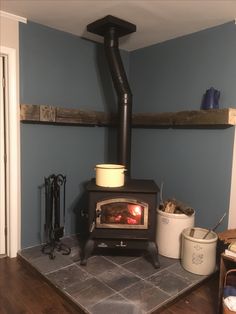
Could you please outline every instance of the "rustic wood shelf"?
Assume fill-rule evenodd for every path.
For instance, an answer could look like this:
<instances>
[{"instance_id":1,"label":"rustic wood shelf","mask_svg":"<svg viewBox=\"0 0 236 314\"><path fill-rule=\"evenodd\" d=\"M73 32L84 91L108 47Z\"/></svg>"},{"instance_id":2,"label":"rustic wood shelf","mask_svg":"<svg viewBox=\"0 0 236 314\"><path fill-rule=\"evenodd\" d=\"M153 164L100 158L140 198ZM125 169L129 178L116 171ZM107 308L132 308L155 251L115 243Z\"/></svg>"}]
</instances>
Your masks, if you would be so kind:
<instances>
[{"instance_id":1,"label":"rustic wood shelf","mask_svg":"<svg viewBox=\"0 0 236 314\"><path fill-rule=\"evenodd\" d=\"M30 105L20 104L20 118L22 122L39 123L56 124L75 125L106 126L111 125L115 123L115 116L107 113L94 111L84 111L77 109L70 109L53 106L45 105Z\"/></svg>"},{"instance_id":2,"label":"rustic wood shelf","mask_svg":"<svg viewBox=\"0 0 236 314\"><path fill-rule=\"evenodd\" d=\"M222 109L201 110L191 111L184 111L168 113L139 113L133 114L132 121L132 127L149 128L225 128L236 125L236 108L224 108ZM70 109L46 105L30 105L22 104L20 107L20 118L22 122L35 123L57 124L61 125L108 126L115 126L117 121L115 114L95 111L84 111L77 109Z\"/></svg>"}]
</instances>

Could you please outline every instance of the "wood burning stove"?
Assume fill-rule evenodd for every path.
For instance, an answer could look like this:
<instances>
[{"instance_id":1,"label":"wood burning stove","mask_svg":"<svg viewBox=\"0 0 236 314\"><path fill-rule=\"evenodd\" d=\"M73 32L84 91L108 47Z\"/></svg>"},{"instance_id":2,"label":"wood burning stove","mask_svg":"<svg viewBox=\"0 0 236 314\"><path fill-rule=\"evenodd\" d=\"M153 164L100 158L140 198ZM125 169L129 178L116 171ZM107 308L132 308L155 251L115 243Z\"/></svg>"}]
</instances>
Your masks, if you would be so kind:
<instances>
[{"instance_id":1,"label":"wood burning stove","mask_svg":"<svg viewBox=\"0 0 236 314\"><path fill-rule=\"evenodd\" d=\"M118 154L117 163L124 166L126 170L126 178L124 186L117 188L104 188L95 184L95 180L91 180L87 185L88 199L88 213L89 237L85 245L83 257L81 261L81 265L86 265L87 259L92 252L95 246L99 247L123 249L146 249L151 254L154 266L159 268L158 253L155 241L156 227L156 212L158 187L153 180L135 180L130 178L131 137L132 99L132 95L119 51L119 37L129 34L136 31L136 26L133 24L110 15L107 16L92 23L87 26L88 31L104 37L104 46L114 86L117 93L118 103L118 145L117 150Z\"/></svg>"},{"instance_id":2,"label":"wood burning stove","mask_svg":"<svg viewBox=\"0 0 236 314\"><path fill-rule=\"evenodd\" d=\"M89 229L90 235L84 250L84 256L81 265L86 264L88 258L95 247L123 249L146 249L152 257L153 263L155 267L159 267L158 254L155 242L156 230L156 212L158 187L153 180L139 180L129 179L124 186L117 188L108 188L97 186L95 180L91 180L87 186L88 197L89 201L88 206Z\"/></svg>"}]
</instances>

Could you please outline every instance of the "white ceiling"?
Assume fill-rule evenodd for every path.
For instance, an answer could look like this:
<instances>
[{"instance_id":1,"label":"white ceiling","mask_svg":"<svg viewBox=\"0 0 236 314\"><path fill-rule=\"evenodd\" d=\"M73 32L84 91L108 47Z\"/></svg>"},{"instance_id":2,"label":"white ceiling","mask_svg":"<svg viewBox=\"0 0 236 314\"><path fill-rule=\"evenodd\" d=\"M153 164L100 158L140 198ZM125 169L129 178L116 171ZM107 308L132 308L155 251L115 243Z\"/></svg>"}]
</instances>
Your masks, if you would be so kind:
<instances>
[{"instance_id":1,"label":"white ceiling","mask_svg":"<svg viewBox=\"0 0 236 314\"><path fill-rule=\"evenodd\" d=\"M86 25L109 14L124 19L137 25L137 32L120 39L120 47L130 51L201 30L235 20L236 16L236 0L143 0L87 0L83 1L79 0L0 0L0 9L4 11L24 17L30 20L53 28L98 41L102 41L102 37L86 32Z\"/></svg>"}]
</instances>

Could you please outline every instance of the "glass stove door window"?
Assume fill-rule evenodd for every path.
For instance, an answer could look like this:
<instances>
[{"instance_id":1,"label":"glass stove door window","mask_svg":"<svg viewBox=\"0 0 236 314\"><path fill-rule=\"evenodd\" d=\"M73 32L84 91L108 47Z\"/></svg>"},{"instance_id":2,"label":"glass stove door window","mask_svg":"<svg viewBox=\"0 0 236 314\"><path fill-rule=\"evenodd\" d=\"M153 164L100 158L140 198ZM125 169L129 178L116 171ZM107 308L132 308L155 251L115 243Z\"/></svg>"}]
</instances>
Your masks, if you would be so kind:
<instances>
[{"instance_id":1,"label":"glass stove door window","mask_svg":"<svg viewBox=\"0 0 236 314\"><path fill-rule=\"evenodd\" d=\"M117 202L113 203L108 203L101 206L101 223L104 224L112 224L133 225L143 225L144 223L144 212L145 208L141 204L137 204L128 202Z\"/></svg>"}]
</instances>

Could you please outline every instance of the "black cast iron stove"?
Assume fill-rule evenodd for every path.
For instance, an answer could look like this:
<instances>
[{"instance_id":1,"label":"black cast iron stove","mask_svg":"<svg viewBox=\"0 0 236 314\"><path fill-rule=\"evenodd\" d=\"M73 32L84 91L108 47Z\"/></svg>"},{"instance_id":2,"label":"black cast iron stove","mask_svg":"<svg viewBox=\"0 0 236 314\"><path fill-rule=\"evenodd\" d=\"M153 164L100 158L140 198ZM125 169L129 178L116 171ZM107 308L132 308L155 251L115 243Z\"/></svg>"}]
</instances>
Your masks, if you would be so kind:
<instances>
[{"instance_id":1,"label":"black cast iron stove","mask_svg":"<svg viewBox=\"0 0 236 314\"><path fill-rule=\"evenodd\" d=\"M115 249L140 249L147 250L151 256L155 267L159 267L157 247L155 242L156 230L156 212L158 187L153 180L128 180L126 184L122 187L116 188L108 188L100 187L95 184L95 180L91 180L86 187L89 194L88 214L89 220L89 228L90 236L85 246L84 255L81 265L86 264L88 258L95 247Z\"/></svg>"},{"instance_id":2,"label":"black cast iron stove","mask_svg":"<svg viewBox=\"0 0 236 314\"><path fill-rule=\"evenodd\" d=\"M156 213L158 188L154 181L150 180L136 180L130 178L131 141L132 117L132 95L119 51L119 37L129 34L136 31L136 26L133 24L110 15L105 17L92 23L87 26L88 31L104 37L104 46L114 86L117 94L118 104L118 132L117 163L125 166L126 170L126 178L124 186L117 188L106 188L95 185L95 180L91 180L87 185L88 199L88 215L89 237L85 245L83 257L81 261L81 265L86 265L88 257L92 254L94 247L114 248L122 250L127 249L146 249L150 254L155 267L159 267L158 252L155 241L156 231Z\"/></svg>"}]
</instances>

